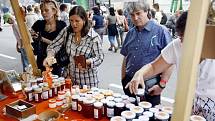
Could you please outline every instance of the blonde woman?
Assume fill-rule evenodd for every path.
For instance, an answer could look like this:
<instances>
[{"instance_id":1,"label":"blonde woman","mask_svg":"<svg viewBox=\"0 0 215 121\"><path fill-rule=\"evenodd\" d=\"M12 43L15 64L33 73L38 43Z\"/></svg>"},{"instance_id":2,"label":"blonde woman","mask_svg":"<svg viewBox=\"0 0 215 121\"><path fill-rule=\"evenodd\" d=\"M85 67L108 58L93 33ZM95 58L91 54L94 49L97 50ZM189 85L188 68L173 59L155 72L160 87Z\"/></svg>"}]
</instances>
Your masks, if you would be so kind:
<instances>
[{"instance_id":1,"label":"blonde woman","mask_svg":"<svg viewBox=\"0 0 215 121\"><path fill-rule=\"evenodd\" d=\"M38 43L39 44L34 44L38 46L33 46L34 48L34 54L37 55L37 63L39 70L40 68L42 72L43 70L44 72L45 68L43 65L43 61L47 55L46 49L49 44L56 38L61 30L65 27L66 27L66 23L62 21L57 20L58 18L59 11L58 6L56 2L52 0L46 0L40 4L41 13L43 17L44 20L40 20L36 21L32 27L32 29L31 33L33 37L34 43ZM61 67L58 65L53 65L53 69L52 73L57 75L61 75ZM39 41L41 42L38 42Z\"/></svg>"}]
</instances>

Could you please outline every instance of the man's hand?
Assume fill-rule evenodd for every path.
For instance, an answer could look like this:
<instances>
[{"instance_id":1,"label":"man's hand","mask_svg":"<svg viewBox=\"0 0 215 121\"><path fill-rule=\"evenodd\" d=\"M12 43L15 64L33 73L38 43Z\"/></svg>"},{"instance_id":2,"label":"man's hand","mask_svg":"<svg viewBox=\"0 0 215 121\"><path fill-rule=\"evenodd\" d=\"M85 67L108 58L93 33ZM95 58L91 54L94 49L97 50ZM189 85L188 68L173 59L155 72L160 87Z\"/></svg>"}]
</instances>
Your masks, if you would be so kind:
<instances>
[{"instance_id":1,"label":"man's hand","mask_svg":"<svg viewBox=\"0 0 215 121\"><path fill-rule=\"evenodd\" d=\"M125 88L129 88L129 89L132 95L133 93L136 94L137 92L138 86L141 85L143 89L144 88L145 88L143 76L141 72L139 71L137 71L131 81L127 84Z\"/></svg>"},{"instance_id":2,"label":"man's hand","mask_svg":"<svg viewBox=\"0 0 215 121\"><path fill-rule=\"evenodd\" d=\"M157 85L155 85L148 90L148 91L151 96L160 95L163 89L162 89Z\"/></svg>"}]
</instances>

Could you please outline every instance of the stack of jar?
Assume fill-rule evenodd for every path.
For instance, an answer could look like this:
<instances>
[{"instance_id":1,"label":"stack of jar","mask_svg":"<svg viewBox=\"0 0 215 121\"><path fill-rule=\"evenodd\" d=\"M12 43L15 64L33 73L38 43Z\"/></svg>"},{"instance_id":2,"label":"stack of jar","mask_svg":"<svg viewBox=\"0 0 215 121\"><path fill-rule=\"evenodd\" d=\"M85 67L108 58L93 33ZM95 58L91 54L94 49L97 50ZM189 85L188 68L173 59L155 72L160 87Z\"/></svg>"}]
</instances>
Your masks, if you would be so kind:
<instances>
[{"instance_id":1,"label":"stack of jar","mask_svg":"<svg viewBox=\"0 0 215 121\"><path fill-rule=\"evenodd\" d=\"M47 82L43 82L43 78L38 78L35 80L31 80L29 85L25 88L24 89L25 93L27 98L25 99L29 102L31 102L33 101L37 103L44 101L42 100L47 100L56 96L60 97L61 98L57 98L56 103L58 99L63 101L64 99L66 103L66 97L62 99L63 92L65 94L67 92L69 92L70 93L66 96L69 97L68 95L71 95L70 92L71 89L69 88L66 90L66 85L65 80L63 77L58 78L58 76L53 76L52 84L49 88L49 86ZM70 81L70 82L67 81L68 84L67 87L71 87L71 80ZM52 100L49 102L53 103L54 101ZM69 99L67 97L67 99L68 101ZM60 93L60 94L58 93L59 91Z\"/></svg>"}]
</instances>

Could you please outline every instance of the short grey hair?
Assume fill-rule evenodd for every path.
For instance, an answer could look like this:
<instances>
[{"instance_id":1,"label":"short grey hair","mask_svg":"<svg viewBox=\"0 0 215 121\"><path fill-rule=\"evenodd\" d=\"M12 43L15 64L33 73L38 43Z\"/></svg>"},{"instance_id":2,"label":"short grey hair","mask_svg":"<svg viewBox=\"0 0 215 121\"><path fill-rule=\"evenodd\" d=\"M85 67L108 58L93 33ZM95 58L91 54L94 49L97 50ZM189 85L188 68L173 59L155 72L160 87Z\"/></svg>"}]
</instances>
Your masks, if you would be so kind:
<instances>
[{"instance_id":1,"label":"short grey hair","mask_svg":"<svg viewBox=\"0 0 215 121\"><path fill-rule=\"evenodd\" d=\"M150 10L149 4L148 4L147 0L138 0L135 2L128 2L127 7L128 13L131 13L135 11L142 10L145 12L148 12L146 11Z\"/></svg>"}]
</instances>

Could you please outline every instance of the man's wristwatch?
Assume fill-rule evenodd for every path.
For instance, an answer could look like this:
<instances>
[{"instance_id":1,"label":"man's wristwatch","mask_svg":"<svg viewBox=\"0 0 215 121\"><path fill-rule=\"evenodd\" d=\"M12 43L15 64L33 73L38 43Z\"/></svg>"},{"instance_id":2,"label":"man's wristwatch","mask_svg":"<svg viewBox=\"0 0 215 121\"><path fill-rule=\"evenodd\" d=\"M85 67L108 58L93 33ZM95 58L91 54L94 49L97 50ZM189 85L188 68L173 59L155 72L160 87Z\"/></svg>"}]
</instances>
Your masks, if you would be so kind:
<instances>
[{"instance_id":1,"label":"man's wristwatch","mask_svg":"<svg viewBox=\"0 0 215 121\"><path fill-rule=\"evenodd\" d=\"M160 80L160 83L159 81L158 86L162 89L164 89L166 86L167 80Z\"/></svg>"}]
</instances>

